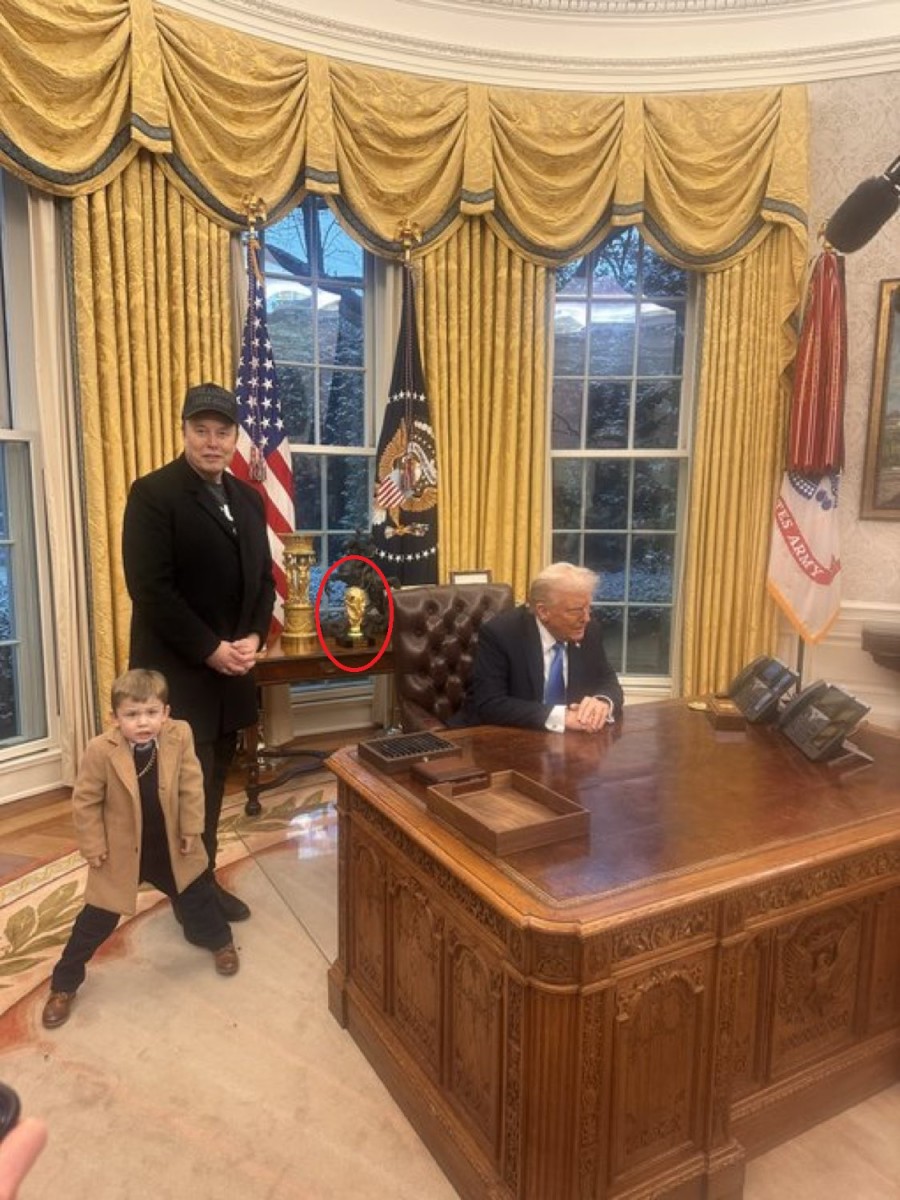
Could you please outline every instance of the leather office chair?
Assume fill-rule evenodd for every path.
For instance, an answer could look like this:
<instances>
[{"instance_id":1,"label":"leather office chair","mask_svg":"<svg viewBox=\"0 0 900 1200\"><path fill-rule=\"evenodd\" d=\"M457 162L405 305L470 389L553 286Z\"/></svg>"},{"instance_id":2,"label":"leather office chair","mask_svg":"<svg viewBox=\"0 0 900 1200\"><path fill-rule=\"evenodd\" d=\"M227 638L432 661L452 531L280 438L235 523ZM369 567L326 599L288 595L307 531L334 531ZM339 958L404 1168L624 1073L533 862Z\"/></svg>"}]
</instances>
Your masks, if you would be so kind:
<instances>
[{"instance_id":1,"label":"leather office chair","mask_svg":"<svg viewBox=\"0 0 900 1200\"><path fill-rule=\"evenodd\" d=\"M408 732L443 728L462 705L474 657L480 626L498 612L513 606L513 594L509 584L466 584L430 585L399 590L394 593L394 622L392 636L396 701L402 728Z\"/></svg>"}]
</instances>

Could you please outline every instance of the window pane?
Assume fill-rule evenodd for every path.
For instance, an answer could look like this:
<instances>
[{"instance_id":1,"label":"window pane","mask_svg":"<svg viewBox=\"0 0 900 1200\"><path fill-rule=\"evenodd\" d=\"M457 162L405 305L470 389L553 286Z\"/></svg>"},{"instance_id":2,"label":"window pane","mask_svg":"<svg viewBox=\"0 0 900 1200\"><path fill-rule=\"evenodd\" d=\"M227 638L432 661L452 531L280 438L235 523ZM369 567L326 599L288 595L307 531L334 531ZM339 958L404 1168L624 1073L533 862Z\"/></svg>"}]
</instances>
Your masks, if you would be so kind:
<instances>
[{"instance_id":1,"label":"window pane","mask_svg":"<svg viewBox=\"0 0 900 1200\"><path fill-rule=\"evenodd\" d=\"M297 208L286 217L266 229L264 235L265 248L267 255L265 262L268 277L273 266L300 275L310 275L310 252L306 226L303 217L303 208Z\"/></svg>"},{"instance_id":2,"label":"window pane","mask_svg":"<svg viewBox=\"0 0 900 1200\"><path fill-rule=\"evenodd\" d=\"M320 292L320 301L318 311L319 361L323 363L362 368L364 364L363 311L362 293L350 290L344 290L339 293Z\"/></svg>"},{"instance_id":3,"label":"window pane","mask_svg":"<svg viewBox=\"0 0 900 1200\"><path fill-rule=\"evenodd\" d=\"M328 445L361 446L365 445L364 430L365 413L364 380L363 372L324 369L320 370L320 408L323 418L321 442Z\"/></svg>"},{"instance_id":4,"label":"window pane","mask_svg":"<svg viewBox=\"0 0 900 1200\"><path fill-rule=\"evenodd\" d=\"M588 460L585 465L586 473L586 500L585 529L626 529L628 520L628 495L630 463L621 461Z\"/></svg>"},{"instance_id":5,"label":"window pane","mask_svg":"<svg viewBox=\"0 0 900 1200\"><path fill-rule=\"evenodd\" d=\"M577 529L581 527L582 513L582 460L562 459L554 461L552 465L553 525L555 529Z\"/></svg>"},{"instance_id":6,"label":"window pane","mask_svg":"<svg viewBox=\"0 0 900 1200\"><path fill-rule=\"evenodd\" d=\"M592 294L599 297L633 295L636 291L639 266L640 238L636 228L629 227L611 234L595 252L595 263L592 279Z\"/></svg>"},{"instance_id":7,"label":"window pane","mask_svg":"<svg viewBox=\"0 0 900 1200\"><path fill-rule=\"evenodd\" d=\"M363 250L342 228L329 208L321 207L318 211L319 232L322 249L322 270L325 276L362 280L364 267Z\"/></svg>"},{"instance_id":8,"label":"window pane","mask_svg":"<svg viewBox=\"0 0 900 1200\"><path fill-rule=\"evenodd\" d=\"M597 598L606 601L619 601L625 599L625 590L627 539L626 535L602 534L584 534L584 565L598 573L600 577Z\"/></svg>"},{"instance_id":9,"label":"window pane","mask_svg":"<svg viewBox=\"0 0 900 1200\"><path fill-rule=\"evenodd\" d=\"M555 271L555 284L557 295L578 296L586 296L588 283L588 265L589 259L586 257L574 262L564 264Z\"/></svg>"},{"instance_id":10,"label":"window pane","mask_svg":"<svg viewBox=\"0 0 900 1200\"><path fill-rule=\"evenodd\" d=\"M584 385L582 379L556 378L553 387L551 436L553 449L575 449L581 446L581 421Z\"/></svg>"},{"instance_id":11,"label":"window pane","mask_svg":"<svg viewBox=\"0 0 900 1200\"><path fill-rule=\"evenodd\" d=\"M299 530L312 531L322 527L321 458L307 454L293 454L292 459L294 476L296 521L295 528Z\"/></svg>"},{"instance_id":12,"label":"window pane","mask_svg":"<svg viewBox=\"0 0 900 1200\"><path fill-rule=\"evenodd\" d=\"M328 563L334 563L351 552L351 546L355 544L356 538L355 532L345 533L338 533L332 532L327 535L328 551ZM335 581L334 593L329 586L329 595L337 598L339 581ZM339 593L341 601L343 600L343 590L347 587L343 584L343 588Z\"/></svg>"},{"instance_id":13,"label":"window pane","mask_svg":"<svg viewBox=\"0 0 900 1200\"><path fill-rule=\"evenodd\" d=\"M637 529L672 530L676 529L678 489L679 463L673 459L639 461L635 464L632 506L632 525Z\"/></svg>"},{"instance_id":14,"label":"window pane","mask_svg":"<svg viewBox=\"0 0 900 1200\"><path fill-rule=\"evenodd\" d=\"M369 523L370 496L372 491L371 460L367 458L347 457L335 457L326 460L327 494L328 509L327 522L329 529L365 530Z\"/></svg>"},{"instance_id":15,"label":"window pane","mask_svg":"<svg viewBox=\"0 0 900 1200\"><path fill-rule=\"evenodd\" d=\"M682 371L684 344L684 305L678 301L664 307L653 303L641 304L639 351L637 370L639 375L667 375L678 374Z\"/></svg>"},{"instance_id":16,"label":"window pane","mask_svg":"<svg viewBox=\"0 0 900 1200\"><path fill-rule=\"evenodd\" d=\"M11 587L12 575L9 545L0 545L0 642L9 642L13 635L13 599Z\"/></svg>"},{"instance_id":17,"label":"window pane","mask_svg":"<svg viewBox=\"0 0 900 1200\"><path fill-rule=\"evenodd\" d=\"M630 376L633 369L636 312L634 303L628 298L620 302L612 300L593 303L591 309L589 371L590 375Z\"/></svg>"},{"instance_id":18,"label":"window pane","mask_svg":"<svg viewBox=\"0 0 900 1200\"><path fill-rule=\"evenodd\" d=\"M683 296L685 292L686 282L684 270L665 261L650 247L645 245L643 259L643 295L656 297Z\"/></svg>"},{"instance_id":19,"label":"window pane","mask_svg":"<svg viewBox=\"0 0 900 1200\"><path fill-rule=\"evenodd\" d=\"M667 675L670 670L671 633L671 610L667 608L629 608L628 624L627 669L628 673Z\"/></svg>"},{"instance_id":20,"label":"window pane","mask_svg":"<svg viewBox=\"0 0 900 1200\"><path fill-rule=\"evenodd\" d=\"M305 443L315 443L314 410L315 374L313 368L278 364L277 373L282 413L289 439Z\"/></svg>"},{"instance_id":21,"label":"window pane","mask_svg":"<svg viewBox=\"0 0 900 1200\"><path fill-rule=\"evenodd\" d=\"M630 602L671 602L673 597L674 537L670 535L636 535L633 540L631 562L629 596Z\"/></svg>"},{"instance_id":22,"label":"window pane","mask_svg":"<svg viewBox=\"0 0 900 1200\"><path fill-rule=\"evenodd\" d=\"M17 739L20 735L16 698L15 661L13 646L0 645L0 745ZM0 573L0 589L4 589L4 580ZM0 607L4 602L4 595L0 591Z\"/></svg>"},{"instance_id":23,"label":"window pane","mask_svg":"<svg viewBox=\"0 0 900 1200\"><path fill-rule=\"evenodd\" d=\"M584 370L586 306L582 303L573 301L558 301L555 306L554 321L554 371L558 375L573 374L583 375Z\"/></svg>"},{"instance_id":24,"label":"window pane","mask_svg":"<svg viewBox=\"0 0 900 1200\"><path fill-rule=\"evenodd\" d=\"M680 398L681 389L680 380L639 383L636 390L634 444L636 448L675 449L678 444Z\"/></svg>"},{"instance_id":25,"label":"window pane","mask_svg":"<svg viewBox=\"0 0 900 1200\"><path fill-rule=\"evenodd\" d=\"M588 388L586 447L592 449L625 449L628 445L628 421L631 387L629 382L611 382L603 383L591 381Z\"/></svg>"},{"instance_id":26,"label":"window pane","mask_svg":"<svg viewBox=\"0 0 900 1200\"><path fill-rule=\"evenodd\" d=\"M581 563L582 559L581 538L581 533L554 533L552 539L552 561L557 562L565 561L572 563Z\"/></svg>"},{"instance_id":27,"label":"window pane","mask_svg":"<svg viewBox=\"0 0 900 1200\"><path fill-rule=\"evenodd\" d=\"M312 309L312 293L310 288L299 283L281 280L268 282L266 295L268 328L272 344L276 367L280 369L285 362L309 363L314 360Z\"/></svg>"},{"instance_id":28,"label":"window pane","mask_svg":"<svg viewBox=\"0 0 900 1200\"><path fill-rule=\"evenodd\" d=\"M36 543L35 539L30 448L26 442L0 443L0 577L0 742L29 741L46 736L48 730L42 656L38 649L42 644L42 626L40 617Z\"/></svg>"},{"instance_id":29,"label":"window pane","mask_svg":"<svg viewBox=\"0 0 900 1200\"><path fill-rule=\"evenodd\" d=\"M601 620L603 644L609 661L612 666L617 672L621 672L625 669L624 658L624 629L625 611L622 607L602 606L595 605L593 609L593 615Z\"/></svg>"}]
</instances>

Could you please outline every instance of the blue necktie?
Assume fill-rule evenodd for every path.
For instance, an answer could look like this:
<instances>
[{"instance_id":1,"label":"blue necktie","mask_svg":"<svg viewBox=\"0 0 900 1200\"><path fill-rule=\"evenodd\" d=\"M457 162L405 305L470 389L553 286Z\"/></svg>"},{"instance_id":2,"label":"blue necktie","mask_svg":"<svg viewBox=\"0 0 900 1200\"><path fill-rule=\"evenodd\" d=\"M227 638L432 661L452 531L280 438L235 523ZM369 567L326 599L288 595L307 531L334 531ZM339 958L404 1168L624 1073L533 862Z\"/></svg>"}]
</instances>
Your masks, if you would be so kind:
<instances>
[{"instance_id":1,"label":"blue necktie","mask_svg":"<svg viewBox=\"0 0 900 1200\"><path fill-rule=\"evenodd\" d=\"M565 643L557 641L553 648L553 656L550 663L545 686L544 702L551 705L565 704L566 698L566 691L563 667L564 663Z\"/></svg>"}]
</instances>

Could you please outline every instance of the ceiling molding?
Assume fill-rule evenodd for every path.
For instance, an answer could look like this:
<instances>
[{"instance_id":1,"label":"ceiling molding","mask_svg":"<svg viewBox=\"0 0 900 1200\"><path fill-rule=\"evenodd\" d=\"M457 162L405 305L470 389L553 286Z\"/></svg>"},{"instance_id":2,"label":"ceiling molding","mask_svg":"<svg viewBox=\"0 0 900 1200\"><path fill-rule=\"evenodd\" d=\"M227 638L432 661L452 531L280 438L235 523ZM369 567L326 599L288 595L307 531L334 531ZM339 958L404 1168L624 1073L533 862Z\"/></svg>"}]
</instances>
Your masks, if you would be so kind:
<instances>
[{"instance_id":1,"label":"ceiling molding","mask_svg":"<svg viewBox=\"0 0 900 1200\"><path fill-rule=\"evenodd\" d=\"M693 28L693 36L676 37L669 29L660 44L675 53L647 53L647 37L636 27L635 0L414 0L380 0L377 27L308 10L318 2L333 12L342 7L339 0L310 0L305 11L298 6L304 0L165 0L170 7L273 41L360 63L438 77L524 87L601 92L672 91L757 86L900 71L900 5L894 0L889 11L897 13L893 32L866 40L849 36L873 25L861 22L860 9L870 7L865 0L747 0L641 0L641 17L660 16L665 5L694 5L678 12ZM476 17L468 23L460 10L507 10L492 18L494 34L499 19L504 33L523 24L523 7L542 8L544 29L551 14L546 5L595 5L590 22L596 33L603 24L603 45L609 52L613 22L596 7L602 4L629 5L630 21L616 20L619 39L631 49L640 44L643 54L591 56L520 48L507 35L497 47L480 35ZM811 32L822 34L822 10L854 10L846 41L835 38L803 45L795 35L774 37L777 48L753 49L748 32L751 18L738 16L737 9L765 10L766 37L772 41L774 13L802 13ZM416 11L418 23L428 29L426 9L444 8L458 36L471 36L471 41L449 41L406 31L414 21L392 29L386 15ZM730 38L712 35L710 11L703 25L707 37L700 52L697 48L697 5L716 7L721 28L729 15L737 21ZM577 12L581 29L573 44L584 46L585 11ZM371 13L374 7L349 1L343 8ZM544 35L531 38L530 45L548 43ZM557 12L555 28L568 26ZM807 20L814 9L821 19ZM886 9L874 0L874 8Z\"/></svg>"},{"instance_id":2,"label":"ceiling molding","mask_svg":"<svg viewBox=\"0 0 900 1200\"><path fill-rule=\"evenodd\" d=\"M823 0L406 0L413 3L456 8L463 10L514 11L519 17L549 15L561 21L571 17L606 17L611 15L636 20L656 19L665 14L708 16L714 14L769 14L821 6ZM825 0L832 7L845 7L856 0Z\"/></svg>"}]
</instances>

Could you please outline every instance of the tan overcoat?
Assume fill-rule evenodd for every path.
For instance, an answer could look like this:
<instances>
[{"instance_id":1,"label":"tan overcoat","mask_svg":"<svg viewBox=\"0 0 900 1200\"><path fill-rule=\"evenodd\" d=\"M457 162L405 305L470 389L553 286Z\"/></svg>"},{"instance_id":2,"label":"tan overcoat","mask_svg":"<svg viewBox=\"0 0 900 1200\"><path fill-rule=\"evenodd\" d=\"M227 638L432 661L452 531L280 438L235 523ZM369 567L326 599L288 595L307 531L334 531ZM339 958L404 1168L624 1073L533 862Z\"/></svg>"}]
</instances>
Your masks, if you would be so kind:
<instances>
[{"instance_id":1,"label":"tan overcoat","mask_svg":"<svg viewBox=\"0 0 900 1200\"><path fill-rule=\"evenodd\" d=\"M100 868L89 867L85 902L111 911L132 914L135 910L139 879L142 820L140 797L132 750L118 729L111 729L92 739L86 748L73 792L73 816L80 853L87 859L107 853L107 859ZM170 719L163 724L158 740L159 798L165 821L174 878L179 894L208 867L208 856L199 836L204 827L204 798L201 768L195 752L191 729L185 721ZM180 836L198 834L196 848L188 855L180 853Z\"/></svg>"}]
</instances>

